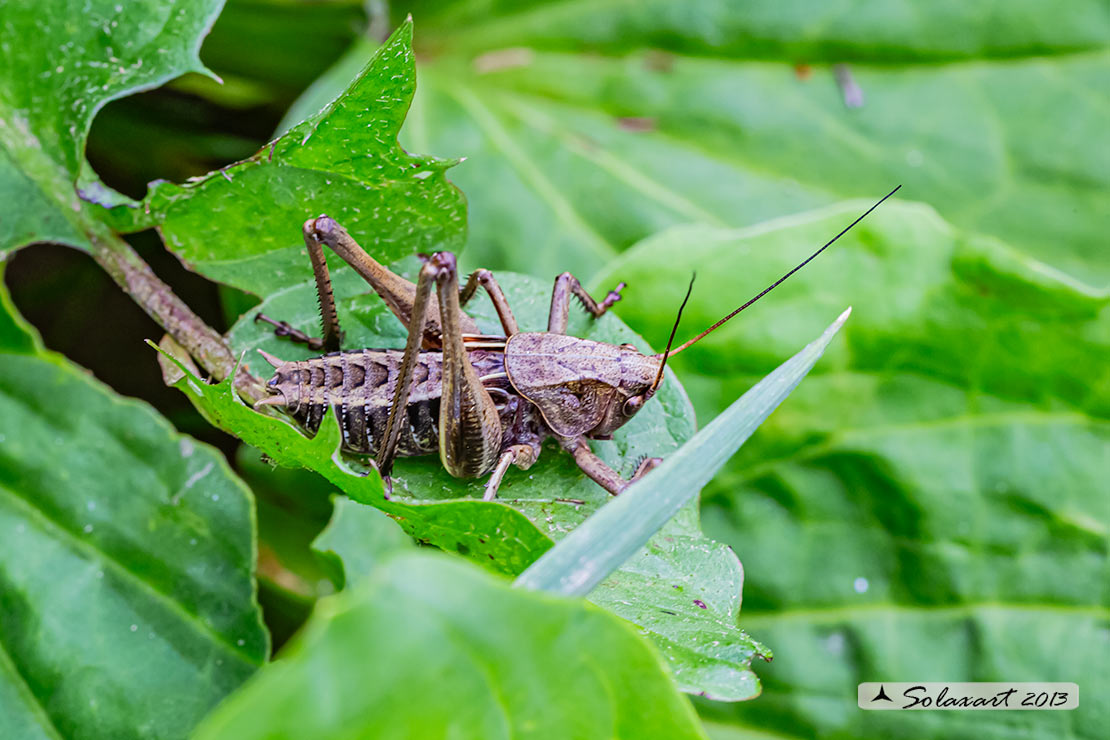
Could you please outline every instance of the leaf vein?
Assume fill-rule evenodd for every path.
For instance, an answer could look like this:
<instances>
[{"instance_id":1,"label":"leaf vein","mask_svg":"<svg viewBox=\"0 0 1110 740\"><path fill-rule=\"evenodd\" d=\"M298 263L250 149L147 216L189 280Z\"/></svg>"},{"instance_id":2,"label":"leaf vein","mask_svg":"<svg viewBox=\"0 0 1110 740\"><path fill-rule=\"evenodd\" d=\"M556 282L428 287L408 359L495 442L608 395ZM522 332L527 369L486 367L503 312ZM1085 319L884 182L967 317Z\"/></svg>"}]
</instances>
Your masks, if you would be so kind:
<instances>
[{"instance_id":1,"label":"leaf vein","mask_svg":"<svg viewBox=\"0 0 1110 740\"><path fill-rule=\"evenodd\" d=\"M44 533L55 536L73 550L108 566L123 580L135 585L139 590L148 594L158 603L177 616L193 631L219 647L231 657L253 667L261 665L244 651L231 644L226 637L207 626L198 616L191 613L170 596L136 574L108 553L86 542L27 499L9 488L0 486L0 496L8 499L18 508L23 509Z\"/></svg>"}]
</instances>

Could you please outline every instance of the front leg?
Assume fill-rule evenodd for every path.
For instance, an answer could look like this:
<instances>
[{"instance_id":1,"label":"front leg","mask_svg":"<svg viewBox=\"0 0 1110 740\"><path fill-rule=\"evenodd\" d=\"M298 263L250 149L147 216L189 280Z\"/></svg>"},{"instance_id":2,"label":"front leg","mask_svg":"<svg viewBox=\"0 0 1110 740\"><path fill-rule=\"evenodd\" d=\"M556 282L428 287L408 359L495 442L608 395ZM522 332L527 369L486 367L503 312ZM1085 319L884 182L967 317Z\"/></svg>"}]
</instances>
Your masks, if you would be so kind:
<instances>
[{"instance_id":1,"label":"front leg","mask_svg":"<svg viewBox=\"0 0 1110 740\"><path fill-rule=\"evenodd\" d=\"M634 482L638 480L653 469L661 462L661 458L645 458L639 464L631 479L625 480L591 450L585 437L575 438L558 438L564 449L571 453L577 465L586 475L612 495L617 495Z\"/></svg>"},{"instance_id":2,"label":"front leg","mask_svg":"<svg viewBox=\"0 0 1110 740\"><path fill-rule=\"evenodd\" d=\"M586 291L575 276L568 272L564 272L556 278L553 290L549 315L548 332L562 334L566 334L569 317L569 308L571 295L578 297L582 304L595 318L601 316L615 303L620 300L620 292L626 286L623 281L600 302L595 301Z\"/></svg>"},{"instance_id":3,"label":"front leg","mask_svg":"<svg viewBox=\"0 0 1110 740\"><path fill-rule=\"evenodd\" d=\"M465 286L460 293L459 299L460 307L465 306L475 293L479 284L483 287L489 296L497 314L506 338L518 332L518 327L509 305L507 299L492 273L487 269L478 269L469 276Z\"/></svg>"}]
</instances>

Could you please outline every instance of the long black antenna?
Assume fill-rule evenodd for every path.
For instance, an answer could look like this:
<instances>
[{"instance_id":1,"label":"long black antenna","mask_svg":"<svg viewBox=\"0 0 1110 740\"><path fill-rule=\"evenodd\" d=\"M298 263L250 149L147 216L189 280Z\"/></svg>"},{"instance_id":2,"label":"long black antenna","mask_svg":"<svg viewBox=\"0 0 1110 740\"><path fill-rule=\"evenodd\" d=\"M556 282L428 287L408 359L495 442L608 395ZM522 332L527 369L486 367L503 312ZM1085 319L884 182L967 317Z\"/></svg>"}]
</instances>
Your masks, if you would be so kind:
<instances>
[{"instance_id":1,"label":"long black antenna","mask_svg":"<svg viewBox=\"0 0 1110 740\"><path fill-rule=\"evenodd\" d=\"M811 261L861 221L886 200L892 196L900 189L901 184L891 191L820 248L807 258L757 295L695 337L672 351L668 349L664 356L663 365L668 357L678 353L694 344L727 322L742 311L757 301Z\"/></svg>"},{"instance_id":2,"label":"long black antenna","mask_svg":"<svg viewBox=\"0 0 1110 740\"><path fill-rule=\"evenodd\" d=\"M666 351L664 352L662 361L656 377L653 382L650 391L652 394L657 389L661 382L663 377L663 373L670 350L680 322L683 311L690 297L697 272L693 273L685 296L678 311L667 345Z\"/></svg>"}]
</instances>

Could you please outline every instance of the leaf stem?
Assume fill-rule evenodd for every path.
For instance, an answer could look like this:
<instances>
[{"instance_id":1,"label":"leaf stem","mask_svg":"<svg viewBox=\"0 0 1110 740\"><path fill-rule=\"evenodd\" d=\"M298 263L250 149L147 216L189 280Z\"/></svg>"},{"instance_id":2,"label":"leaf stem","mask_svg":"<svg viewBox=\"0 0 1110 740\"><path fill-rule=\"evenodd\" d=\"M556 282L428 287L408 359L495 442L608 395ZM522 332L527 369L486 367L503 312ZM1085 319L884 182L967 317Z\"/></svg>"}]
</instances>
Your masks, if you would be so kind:
<instances>
[{"instance_id":1,"label":"leaf stem","mask_svg":"<svg viewBox=\"0 0 1110 740\"><path fill-rule=\"evenodd\" d=\"M180 345L188 351L215 380L223 380L235 371L236 359L223 337L209 326L162 281L128 243L103 224L88 219L83 222L92 246L91 253L94 259L133 300ZM246 399L257 400L265 395L260 381L241 368L235 382L236 388Z\"/></svg>"}]
</instances>

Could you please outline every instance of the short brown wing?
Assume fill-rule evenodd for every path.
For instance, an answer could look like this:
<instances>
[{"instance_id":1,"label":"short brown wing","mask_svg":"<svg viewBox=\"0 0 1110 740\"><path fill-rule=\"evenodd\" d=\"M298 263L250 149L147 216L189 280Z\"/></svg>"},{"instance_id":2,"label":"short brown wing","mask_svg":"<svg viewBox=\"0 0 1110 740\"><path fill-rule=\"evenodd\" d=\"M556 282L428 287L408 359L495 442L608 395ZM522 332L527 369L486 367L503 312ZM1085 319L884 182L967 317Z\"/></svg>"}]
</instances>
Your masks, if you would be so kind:
<instances>
[{"instance_id":1,"label":"short brown wing","mask_svg":"<svg viewBox=\"0 0 1110 740\"><path fill-rule=\"evenodd\" d=\"M596 427L602 420L615 391L611 381L620 379L619 349L605 344L563 335L543 333L518 333L509 338L505 353L505 369L514 388L519 394L539 408L546 422L557 435L568 437L579 436Z\"/></svg>"},{"instance_id":2,"label":"short brown wing","mask_svg":"<svg viewBox=\"0 0 1110 740\"><path fill-rule=\"evenodd\" d=\"M545 420L556 434L566 437L575 437L583 434L596 427L603 420L611 388L595 381L585 380L562 385L530 389L528 393L521 394L539 408Z\"/></svg>"}]
</instances>

